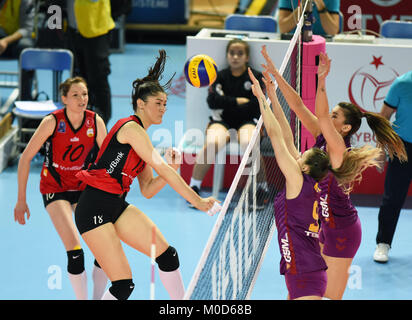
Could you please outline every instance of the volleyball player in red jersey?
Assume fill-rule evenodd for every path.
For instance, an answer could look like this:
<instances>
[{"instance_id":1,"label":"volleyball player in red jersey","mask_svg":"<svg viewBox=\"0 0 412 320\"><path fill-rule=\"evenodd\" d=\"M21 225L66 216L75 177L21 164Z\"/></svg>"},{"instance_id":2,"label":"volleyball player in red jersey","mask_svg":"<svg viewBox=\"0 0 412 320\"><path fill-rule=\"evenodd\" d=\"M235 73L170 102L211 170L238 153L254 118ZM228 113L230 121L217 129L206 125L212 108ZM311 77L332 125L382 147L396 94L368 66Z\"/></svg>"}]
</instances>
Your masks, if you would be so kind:
<instances>
[{"instance_id":1,"label":"volleyball player in red jersey","mask_svg":"<svg viewBox=\"0 0 412 320\"><path fill-rule=\"evenodd\" d=\"M151 198L161 190L167 183L183 197L198 209L211 214L216 200L212 197L202 198L188 186L177 172L178 165L172 167L165 162L153 146L146 131L151 125L160 124L166 111L167 95L165 91L170 83L171 79L164 85L159 84L163 72L167 53L161 49L155 65L150 68L147 76L142 79L136 79L133 83L132 99L134 114L117 122L106 137L95 161L88 170L81 171L76 175L88 185L80 197L75 214L76 225L82 237L112 282L112 286L104 294L103 299L120 300L128 299L134 288L130 266L122 247L121 241L150 257L152 230L156 229L156 250L155 254L161 280L172 299L183 299L184 289L179 267L179 261L176 249L169 245L165 238L152 221L134 205L130 205L125 199L133 180L137 177L142 195L147 198ZM153 169L159 176L153 177ZM176 156L172 153L170 161Z\"/></svg>"},{"instance_id":2,"label":"volleyball player in red jersey","mask_svg":"<svg viewBox=\"0 0 412 320\"><path fill-rule=\"evenodd\" d=\"M24 225L30 217L30 211L26 201L26 191L31 161L44 144L46 152L45 158L41 172L40 191L43 197L44 205L56 230L60 237L67 252L68 260L67 271L77 299L87 299L87 277L84 265L84 254L80 244L80 239L74 223L72 215L82 190L81 183L74 175L83 168L98 146L100 147L107 133L105 125L102 119L92 111L86 110L88 103L88 94L87 85L84 79L80 77L66 79L59 87L61 94L62 101L65 107L49 114L40 123L21 156L18 167L18 197L14 212L15 221ZM95 260L93 272L94 287L93 298L97 299L103 295L107 282L107 277Z\"/></svg>"}]
</instances>

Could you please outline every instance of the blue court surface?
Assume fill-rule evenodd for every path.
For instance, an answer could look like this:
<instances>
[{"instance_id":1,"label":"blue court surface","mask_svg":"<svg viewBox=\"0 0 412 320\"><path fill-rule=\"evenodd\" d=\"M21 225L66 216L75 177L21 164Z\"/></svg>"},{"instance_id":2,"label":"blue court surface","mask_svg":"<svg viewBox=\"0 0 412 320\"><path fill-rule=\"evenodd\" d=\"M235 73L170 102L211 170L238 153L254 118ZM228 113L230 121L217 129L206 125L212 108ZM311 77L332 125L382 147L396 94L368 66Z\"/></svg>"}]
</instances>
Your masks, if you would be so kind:
<instances>
[{"instance_id":1,"label":"blue court surface","mask_svg":"<svg viewBox=\"0 0 412 320\"><path fill-rule=\"evenodd\" d=\"M0 174L0 202L1 206L0 223L0 273L1 277L0 300L71 300L75 297L66 273L66 252L44 208L39 190L41 162L33 162L27 187L27 200L32 216L24 227L13 221L13 211L17 197L17 165L9 167ZM355 300L403 300L412 298L412 210L404 209L401 214L390 255L390 261L386 264L375 263L372 258L375 247L378 209L380 197L369 197L366 201L356 201L363 229L362 244L354 260L344 299ZM210 217L204 213L188 207L185 200L168 186L152 199L146 199L141 196L137 182L134 182L127 200L138 207L154 221L170 243L178 250L184 284L188 285L217 217ZM145 75L149 66L154 62L160 48L164 48L170 58L166 65L166 73L164 79L176 72L176 80L181 76L186 54L186 45L127 44L124 53L111 55L112 71L110 78L112 92L113 116L108 126L109 130L117 119L133 114L130 99L132 80ZM285 300L288 295L283 277L279 273L280 255L275 235L270 245L256 283L251 299L262 300ZM133 280L136 286L130 298L136 300L147 300L150 296L150 259L138 252L124 245L133 273ZM185 121L185 100L183 91L179 95L171 94L168 101L168 110L161 126L149 128L150 137L157 128L167 129L174 135L176 121ZM90 296L92 291L92 279L91 274L93 258L87 246L83 243ZM170 299L156 273L156 299ZM0 61L0 70L16 70L18 64L14 61ZM225 195L222 191L219 197L224 200Z\"/></svg>"}]
</instances>

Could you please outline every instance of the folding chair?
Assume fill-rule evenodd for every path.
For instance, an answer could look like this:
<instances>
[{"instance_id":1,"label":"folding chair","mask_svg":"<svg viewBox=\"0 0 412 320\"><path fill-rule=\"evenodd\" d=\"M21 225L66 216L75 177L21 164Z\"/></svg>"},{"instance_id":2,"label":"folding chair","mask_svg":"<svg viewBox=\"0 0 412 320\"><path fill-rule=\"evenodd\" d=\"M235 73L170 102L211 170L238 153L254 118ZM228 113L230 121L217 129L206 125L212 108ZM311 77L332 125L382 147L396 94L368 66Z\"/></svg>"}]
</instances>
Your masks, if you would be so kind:
<instances>
[{"instance_id":1,"label":"folding chair","mask_svg":"<svg viewBox=\"0 0 412 320\"><path fill-rule=\"evenodd\" d=\"M277 22L275 18L271 16L246 15L238 14L230 14L225 18L224 27L227 30L236 30L249 31L266 32L275 33L277 30Z\"/></svg>"},{"instance_id":2,"label":"folding chair","mask_svg":"<svg viewBox=\"0 0 412 320\"><path fill-rule=\"evenodd\" d=\"M8 94L7 98L3 103L3 99L0 96L1 101L0 112L1 117L5 116L7 113L11 111L12 106L19 95L19 82L18 80L19 76L19 72L9 71L0 71L0 88L10 89Z\"/></svg>"},{"instance_id":3,"label":"folding chair","mask_svg":"<svg viewBox=\"0 0 412 320\"><path fill-rule=\"evenodd\" d=\"M403 38L408 39L412 38L412 22L402 21L389 20L385 20L380 26L380 32L381 36L388 38Z\"/></svg>"},{"instance_id":4,"label":"folding chair","mask_svg":"<svg viewBox=\"0 0 412 320\"><path fill-rule=\"evenodd\" d=\"M48 70L52 72L52 96L54 104L60 102L59 86L62 81L63 72L67 71L70 78L73 73L73 55L71 51L64 49L49 49L27 48L22 51L19 60L19 86L21 94L22 83L22 79L21 75L23 70ZM50 108L40 102L29 104L26 103L23 109L21 101L16 101L13 113L17 120L18 129L16 143L18 153L20 148L24 148L32 135L35 131L42 118L51 112ZM38 125L33 127L33 122Z\"/></svg>"}]
</instances>

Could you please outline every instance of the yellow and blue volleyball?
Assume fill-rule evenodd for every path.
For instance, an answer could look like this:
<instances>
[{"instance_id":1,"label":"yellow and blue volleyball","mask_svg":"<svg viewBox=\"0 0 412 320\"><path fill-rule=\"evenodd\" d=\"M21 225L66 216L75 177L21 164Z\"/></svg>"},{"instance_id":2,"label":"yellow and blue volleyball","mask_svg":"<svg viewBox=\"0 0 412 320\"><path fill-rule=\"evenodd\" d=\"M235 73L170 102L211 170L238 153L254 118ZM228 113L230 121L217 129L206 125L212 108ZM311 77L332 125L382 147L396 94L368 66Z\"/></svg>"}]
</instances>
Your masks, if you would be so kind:
<instances>
[{"instance_id":1,"label":"yellow and blue volleyball","mask_svg":"<svg viewBox=\"0 0 412 320\"><path fill-rule=\"evenodd\" d=\"M184 67L184 72L187 82L193 86L198 88L202 87L209 86L215 82L217 75L217 66L214 60L210 56L201 54L190 57L187 61Z\"/></svg>"}]
</instances>

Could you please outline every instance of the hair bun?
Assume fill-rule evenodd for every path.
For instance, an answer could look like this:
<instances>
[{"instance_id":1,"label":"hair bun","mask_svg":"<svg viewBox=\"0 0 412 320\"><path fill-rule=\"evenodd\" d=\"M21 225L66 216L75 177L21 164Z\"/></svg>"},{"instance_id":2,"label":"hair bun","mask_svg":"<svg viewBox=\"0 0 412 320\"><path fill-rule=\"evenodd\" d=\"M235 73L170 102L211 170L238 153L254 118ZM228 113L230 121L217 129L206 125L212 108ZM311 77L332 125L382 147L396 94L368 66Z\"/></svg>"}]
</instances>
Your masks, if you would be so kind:
<instances>
[{"instance_id":1,"label":"hair bun","mask_svg":"<svg viewBox=\"0 0 412 320\"><path fill-rule=\"evenodd\" d=\"M144 81L143 79L137 79L135 80L134 80L132 85L134 89L135 88L136 88L145 82Z\"/></svg>"}]
</instances>

